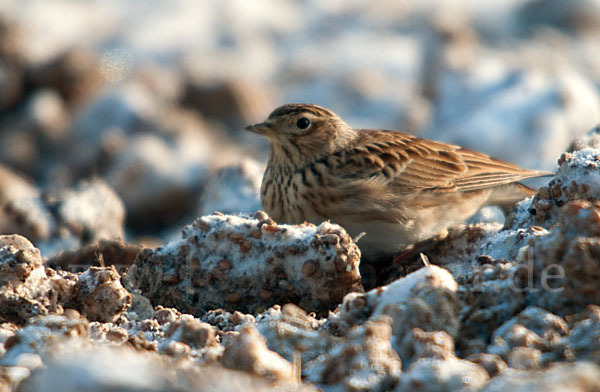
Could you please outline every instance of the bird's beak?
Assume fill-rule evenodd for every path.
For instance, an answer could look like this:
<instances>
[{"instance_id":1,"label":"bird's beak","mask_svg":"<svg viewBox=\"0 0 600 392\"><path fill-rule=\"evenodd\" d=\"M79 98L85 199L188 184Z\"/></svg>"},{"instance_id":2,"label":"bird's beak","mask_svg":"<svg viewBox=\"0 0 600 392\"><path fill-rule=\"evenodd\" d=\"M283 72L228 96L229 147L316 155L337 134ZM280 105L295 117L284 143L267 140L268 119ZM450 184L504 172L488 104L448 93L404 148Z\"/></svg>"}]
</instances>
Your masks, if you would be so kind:
<instances>
[{"instance_id":1,"label":"bird's beak","mask_svg":"<svg viewBox=\"0 0 600 392\"><path fill-rule=\"evenodd\" d=\"M270 132L272 129L269 123L265 122L261 122L263 123L260 123L248 126L245 129L249 131L257 134L264 135Z\"/></svg>"}]
</instances>

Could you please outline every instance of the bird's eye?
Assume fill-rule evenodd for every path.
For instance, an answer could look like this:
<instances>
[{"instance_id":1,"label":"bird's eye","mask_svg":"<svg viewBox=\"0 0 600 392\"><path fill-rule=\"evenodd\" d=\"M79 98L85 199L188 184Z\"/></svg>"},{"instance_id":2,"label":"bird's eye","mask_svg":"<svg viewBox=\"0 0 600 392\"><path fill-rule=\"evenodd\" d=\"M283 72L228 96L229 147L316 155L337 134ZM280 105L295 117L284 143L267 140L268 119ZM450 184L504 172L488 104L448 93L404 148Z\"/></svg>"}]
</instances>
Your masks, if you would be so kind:
<instances>
[{"instance_id":1,"label":"bird's eye","mask_svg":"<svg viewBox=\"0 0 600 392\"><path fill-rule=\"evenodd\" d=\"M309 119L305 117L302 117L297 120L296 125L298 129L305 129L309 127L311 122L310 121Z\"/></svg>"}]
</instances>

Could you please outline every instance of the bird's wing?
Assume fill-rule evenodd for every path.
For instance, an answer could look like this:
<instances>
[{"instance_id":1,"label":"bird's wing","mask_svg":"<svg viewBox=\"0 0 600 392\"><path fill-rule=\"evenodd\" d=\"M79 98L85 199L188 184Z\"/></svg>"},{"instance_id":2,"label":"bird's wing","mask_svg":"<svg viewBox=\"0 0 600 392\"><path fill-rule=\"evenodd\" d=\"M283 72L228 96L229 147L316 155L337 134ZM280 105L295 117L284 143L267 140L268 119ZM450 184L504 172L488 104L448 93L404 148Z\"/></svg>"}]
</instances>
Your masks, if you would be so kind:
<instances>
[{"instance_id":1,"label":"bird's wing","mask_svg":"<svg viewBox=\"0 0 600 392\"><path fill-rule=\"evenodd\" d=\"M329 165L337 176L349 179L370 179L393 188L395 192L412 193L426 190L436 192L461 192L478 190L514 182L527 178L551 175L552 173L524 169L512 164L501 161L471 150L457 146L415 137L411 135L391 131L361 130L356 142L352 147L334 154Z\"/></svg>"}]
</instances>

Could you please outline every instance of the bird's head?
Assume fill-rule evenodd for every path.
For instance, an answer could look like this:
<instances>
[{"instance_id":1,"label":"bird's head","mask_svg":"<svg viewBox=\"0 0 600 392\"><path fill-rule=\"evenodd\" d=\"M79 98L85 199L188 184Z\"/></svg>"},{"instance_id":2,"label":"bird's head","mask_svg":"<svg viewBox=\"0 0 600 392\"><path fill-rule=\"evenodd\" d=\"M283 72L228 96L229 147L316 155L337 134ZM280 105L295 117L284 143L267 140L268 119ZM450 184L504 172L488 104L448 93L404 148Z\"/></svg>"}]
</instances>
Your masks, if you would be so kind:
<instances>
[{"instance_id":1,"label":"bird's head","mask_svg":"<svg viewBox=\"0 0 600 392\"><path fill-rule=\"evenodd\" d=\"M264 122L249 126L245 129L261 135L267 138L271 146L271 156L276 158L293 162L318 159L346 146L355 136L355 131L344 122L341 118L331 111L317 105L309 104L286 104L275 109Z\"/></svg>"}]
</instances>

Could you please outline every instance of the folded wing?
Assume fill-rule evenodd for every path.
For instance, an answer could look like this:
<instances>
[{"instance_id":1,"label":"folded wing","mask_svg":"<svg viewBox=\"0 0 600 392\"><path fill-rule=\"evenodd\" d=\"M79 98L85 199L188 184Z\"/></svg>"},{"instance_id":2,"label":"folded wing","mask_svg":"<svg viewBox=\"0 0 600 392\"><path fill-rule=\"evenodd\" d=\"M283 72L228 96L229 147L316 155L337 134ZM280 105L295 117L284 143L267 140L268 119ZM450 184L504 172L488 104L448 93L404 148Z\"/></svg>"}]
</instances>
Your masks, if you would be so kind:
<instances>
[{"instance_id":1,"label":"folded wing","mask_svg":"<svg viewBox=\"0 0 600 392\"><path fill-rule=\"evenodd\" d=\"M528 178L552 175L552 173L524 169L512 164L495 159L484 154L456 146L419 138L403 133L388 131L362 130L354 147L336 154L338 164L334 166L338 176L360 179L371 178L375 182L385 183L399 193L412 193L421 191L442 192L462 192L473 191L511 183Z\"/></svg>"}]
</instances>

